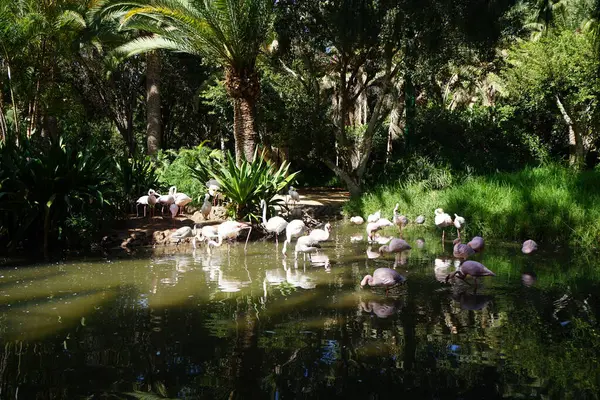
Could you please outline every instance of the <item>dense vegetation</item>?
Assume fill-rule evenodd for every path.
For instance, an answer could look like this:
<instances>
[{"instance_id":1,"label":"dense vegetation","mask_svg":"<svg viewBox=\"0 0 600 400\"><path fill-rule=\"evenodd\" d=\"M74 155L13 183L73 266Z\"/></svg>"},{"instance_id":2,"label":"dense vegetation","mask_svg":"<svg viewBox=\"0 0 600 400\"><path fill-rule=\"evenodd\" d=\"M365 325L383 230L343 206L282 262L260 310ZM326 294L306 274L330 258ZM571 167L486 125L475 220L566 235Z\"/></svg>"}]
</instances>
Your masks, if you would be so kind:
<instances>
[{"instance_id":1,"label":"dense vegetation","mask_svg":"<svg viewBox=\"0 0 600 400\"><path fill-rule=\"evenodd\" d=\"M475 222L477 232L511 238L537 234L545 238L591 244L600 237L589 225L596 221L594 185L599 139L600 5L597 0L497 0L483 3L477 0L402 2L363 0L183 0L0 1L0 248L75 246L89 244L107 222L123 217L151 185L161 191L174 184L197 200L203 196L204 185L192 171L209 159L210 149L234 152L237 163L252 162L255 153L273 163L273 174L287 161L301 185L345 185L355 198L366 191L374 193L350 205L359 213L394 203L393 199L376 204L368 201L382 193L416 196L405 205L422 203L462 212ZM508 208L492 208L486 187L519 187L523 178L532 197L523 203L524 190L502 194ZM236 212L253 214L258 196L253 196L249 205L237 204ZM549 200L536 201L542 191L548 191ZM491 211L505 215L492 220ZM552 214L551 229L543 228Z\"/></svg>"}]
</instances>

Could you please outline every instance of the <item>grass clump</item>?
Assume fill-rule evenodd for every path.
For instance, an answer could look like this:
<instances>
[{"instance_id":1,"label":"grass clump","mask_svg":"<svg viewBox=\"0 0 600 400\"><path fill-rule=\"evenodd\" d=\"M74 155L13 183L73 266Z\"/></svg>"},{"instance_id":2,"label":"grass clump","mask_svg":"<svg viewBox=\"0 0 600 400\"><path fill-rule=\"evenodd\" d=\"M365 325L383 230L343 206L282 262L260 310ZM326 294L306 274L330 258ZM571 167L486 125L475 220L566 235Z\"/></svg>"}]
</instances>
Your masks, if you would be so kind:
<instances>
[{"instance_id":1,"label":"grass clump","mask_svg":"<svg viewBox=\"0 0 600 400\"><path fill-rule=\"evenodd\" d=\"M561 243L592 248L600 241L600 172L592 171L578 172L556 165L541 167L530 167L515 173L497 173L485 176L471 176L453 177L451 185L438 189L432 189L428 179L418 181L414 180L380 187L347 203L344 211L346 215L367 215L381 209L385 216L390 217L395 204L400 203L399 212L412 219L421 214L427 216L426 225L433 227L434 210L440 207L450 214L456 213L467 219L466 234L509 240L522 240L530 238L547 243Z\"/></svg>"}]
</instances>

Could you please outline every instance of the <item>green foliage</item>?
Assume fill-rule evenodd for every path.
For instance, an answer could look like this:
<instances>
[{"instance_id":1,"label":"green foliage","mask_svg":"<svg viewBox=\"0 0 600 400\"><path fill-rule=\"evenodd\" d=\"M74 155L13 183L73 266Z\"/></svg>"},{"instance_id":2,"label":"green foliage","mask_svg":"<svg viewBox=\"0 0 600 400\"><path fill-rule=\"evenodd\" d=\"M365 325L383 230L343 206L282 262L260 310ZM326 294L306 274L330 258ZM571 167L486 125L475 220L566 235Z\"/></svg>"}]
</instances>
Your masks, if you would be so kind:
<instances>
[{"instance_id":1,"label":"green foliage","mask_svg":"<svg viewBox=\"0 0 600 400\"><path fill-rule=\"evenodd\" d=\"M116 158L116 167L118 183L120 190L122 204L127 204L132 205L141 196L146 195L149 189L157 189L159 181L154 162L147 156L139 156L135 158L120 157Z\"/></svg>"},{"instance_id":2,"label":"green foliage","mask_svg":"<svg viewBox=\"0 0 600 400\"><path fill-rule=\"evenodd\" d=\"M347 215L367 215L379 209L391 216L391 211L396 203L400 204L399 211L412 219L421 214L427 216L427 225L433 227L433 209L440 207L450 214L457 213L467 219L466 234L511 240L520 240L532 238L549 243L569 243L575 246L589 247L596 246L600 238L600 174L592 171L580 173L555 165L536 168L528 168L516 173L498 173L486 176L456 178L452 185L439 190L431 190L431 183L427 181L383 186L357 199L352 200L344 207Z\"/></svg>"},{"instance_id":3,"label":"green foliage","mask_svg":"<svg viewBox=\"0 0 600 400\"><path fill-rule=\"evenodd\" d=\"M273 203L273 197L286 187L294 182L297 172L289 173L290 164L285 162L278 168L266 160L255 151L252 162L244 160L238 165L230 152L227 153L225 159L221 161L214 158L207 162L200 162L198 166L190 170L200 182L204 183L211 178L216 179L221 186L220 192L233 203L234 218L256 220L261 216L260 202L263 198L269 205Z\"/></svg>"},{"instance_id":4,"label":"green foliage","mask_svg":"<svg viewBox=\"0 0 600 400\"><path fill-rule=\"evenodd\" d=\"M218 152L214 150L212 151L206 147L203 143L191 149L170 150L162 151L157 155L158 165L157 171L161 188L167 188L171 186L176 186L178 192L187 193L193 200L194 204L201 204L207 189L203 181L197 180L189 170L194 168L200 163L206 163L211 156L216 157Z\"/></svg>"},{"instance_id":5,"label":"green foliage","mask_svg":"<svg viewBox=\"0 0 600 400\"><path fill-rule=\"evenodd\" d=\"M64 236L73 230L65 230L67 224L71 228L79 224L67 219L76 216L92 222L98 227L103 221L102 211L113 196L115 187L112 178L113 163L111 158L89 149L84 152L65 142L61 139L48 143L36 144L29 141L22 141L19 148L10 142L0 148L0 209L2 224L7 228L10 248L15 248L27 240L32 247L42 248L46 253L51 244L57 240L70 240Z\"/></svg>"}]
</instances>

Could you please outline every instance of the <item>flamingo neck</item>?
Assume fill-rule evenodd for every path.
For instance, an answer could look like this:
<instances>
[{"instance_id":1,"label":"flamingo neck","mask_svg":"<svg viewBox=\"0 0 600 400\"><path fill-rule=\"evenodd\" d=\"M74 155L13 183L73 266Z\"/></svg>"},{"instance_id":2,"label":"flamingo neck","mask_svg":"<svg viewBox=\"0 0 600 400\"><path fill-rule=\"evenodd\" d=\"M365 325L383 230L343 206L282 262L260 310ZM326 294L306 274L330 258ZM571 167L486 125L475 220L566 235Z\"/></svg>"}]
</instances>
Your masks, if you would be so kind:
<instances>
[{"instance_id":1,"label":"flamingo neck","mask_svg":"<svg viewBox=\"0 0 600 400\"><path fill-rule=\"evenodd\" d=\"M370 275L366 275L361 282L361 286L364 286L368 284L370 286L372 286L373 281L373 277Z\"/></svg>"},{"instance_id":2,"label":"flamingo neck","mask_svg":"<svg viewBox=\"0 0 600 400\"><path fill-rule=\"evenodd\" d=\"M267 222L266 219L266 201L263 201L263 210L262 217L263 223L265 226Z\"/></svg>"}]
</instances>

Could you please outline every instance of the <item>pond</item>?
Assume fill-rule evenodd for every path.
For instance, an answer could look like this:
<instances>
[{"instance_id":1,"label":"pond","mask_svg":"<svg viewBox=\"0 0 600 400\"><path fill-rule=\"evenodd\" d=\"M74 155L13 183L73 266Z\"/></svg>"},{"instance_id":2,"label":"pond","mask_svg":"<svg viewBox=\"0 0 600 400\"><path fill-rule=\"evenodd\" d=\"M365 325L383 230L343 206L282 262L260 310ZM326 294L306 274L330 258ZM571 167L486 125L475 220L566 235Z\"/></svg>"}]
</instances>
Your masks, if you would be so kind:
<instances>
[{"instance_id":1,"label":"pond","mask_svg":"<svg viewBox=\"0 0 600 400\"><path fill-rule=\"evenodd\" d=\"M461 281L453 285L443 283L446 274L452 271L452 243L442 244L437 233L418 226L405 234L413 249L397 259L389 255L376 258L356 236L364 235L364 227L335 223L331 238L314 262L294 261L293 252L285 260L270 241L250 243L245 254L241 243L215 249L210 257L204 248L172 247L106 259L88 259L48 265L7 266L0 270L0 399L115 398L137 398L150 391L154 398L258 399L329 398L397 398L402 395L426 398L488 398L511 397L540 398L597 398L600 388L599 271L596 257L549 249L525 257L516 245L489 242L485 251L475 257L498 275L481 279L477 290ZM394 267L406 277L406 284L389 291L359 288L362 277L379 267Z\"/></svg>"}]
</instances>

